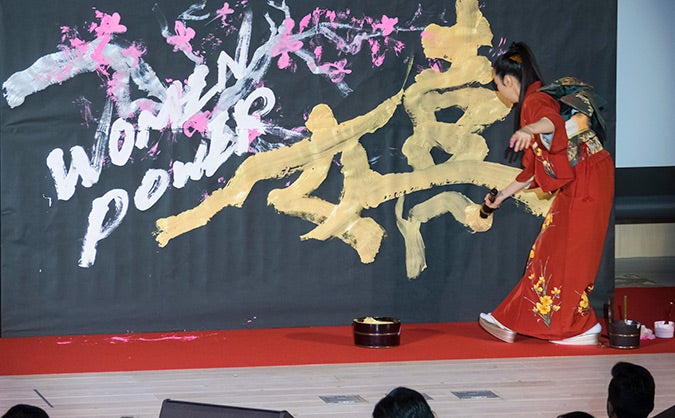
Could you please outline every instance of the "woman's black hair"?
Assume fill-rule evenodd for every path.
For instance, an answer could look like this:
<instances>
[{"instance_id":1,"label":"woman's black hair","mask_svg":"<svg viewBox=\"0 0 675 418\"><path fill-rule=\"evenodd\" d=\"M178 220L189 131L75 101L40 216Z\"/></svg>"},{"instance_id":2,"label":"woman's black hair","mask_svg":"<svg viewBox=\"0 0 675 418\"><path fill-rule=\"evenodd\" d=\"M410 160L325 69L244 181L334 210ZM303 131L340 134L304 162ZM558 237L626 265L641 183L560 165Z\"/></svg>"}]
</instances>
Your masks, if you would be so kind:
<instances>
[{"instance_id":1,"label":"woman's black hair","mask_svg":"<svg viewBox=\"0 0 675 418\"><path fill-rule=\"evenodd\" d=\"M495 75L502 79L507 75L515 77L520 83L521 87L519 95L519 101L515 105L514 131L520 128L520 115L522 103L527 89L534 82L539 81L544 82L534 56L528 45L523 42L515 42L510 45L508 50L497 58L492 65Z\"/></svg>"}]
</instances>

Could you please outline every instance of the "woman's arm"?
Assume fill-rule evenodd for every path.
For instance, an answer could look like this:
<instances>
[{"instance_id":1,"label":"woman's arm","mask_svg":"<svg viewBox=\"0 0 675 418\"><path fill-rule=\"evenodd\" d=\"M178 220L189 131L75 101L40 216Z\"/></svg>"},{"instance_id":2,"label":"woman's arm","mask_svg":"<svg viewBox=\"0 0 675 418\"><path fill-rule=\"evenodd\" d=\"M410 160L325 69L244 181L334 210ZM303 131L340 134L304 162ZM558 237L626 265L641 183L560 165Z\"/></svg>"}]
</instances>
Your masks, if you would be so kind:
<instances>
[{"instance_id":1,"label":"woman's arm","mask_svg":"<svg viewBox=\"0 0 675 418\"><path fill-rule=\"evenodd\" d=\"M533 141L533 136L536 134L550 134L555 132L555 128L553 123L548 117L544 117L535 122L522 127L512 134L509 144L512 149L517 152L522 150L532 145Z\"/></svg>"},{"instance_id":2,"label":"woman's arm","mask_svg":"<svg viewBox=\"0 0 675 418\"><path fill-rule=\"evenodd\" d=\"M510 197L521 190L529 186L532 180L531 178L529 181L524 182L514 181L502 190L498 192L494 202L490 201L490 196L491 195L487 194L484 199L485 204L489 207L495 209L499 207L503 201Z\"/></svg>"}]
</instances>

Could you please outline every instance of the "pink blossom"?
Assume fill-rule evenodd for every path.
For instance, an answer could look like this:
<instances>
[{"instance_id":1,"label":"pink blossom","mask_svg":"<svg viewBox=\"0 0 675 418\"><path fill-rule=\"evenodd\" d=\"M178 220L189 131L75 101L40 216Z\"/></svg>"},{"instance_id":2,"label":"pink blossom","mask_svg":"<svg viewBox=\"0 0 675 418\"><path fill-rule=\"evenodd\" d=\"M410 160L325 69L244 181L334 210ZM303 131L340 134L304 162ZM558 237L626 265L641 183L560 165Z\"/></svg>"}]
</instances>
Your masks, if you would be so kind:
<instances>
[{"instance_id":1,"label":"pink blossom","mask_svg":"<svg viewBox=\"0 0 675 418\"><path fill-rule=\"evenodd\" d=\"M391 34L394 30L395 26L398 22L398 17L390 18L383 14L381 23L377 23L373 25L374 29L378 29L381 30L383 35L387 36Z\"/></svg>"},{"instance_id":2,"label":"pink blossom","mask_svg":"<svg viewBox=\"0 0 675 418\"><path fill-rule=\"evenodd\" d=\"M174 46L174 52L180 50L184 51L187 53L192 53L192 47L189 42L194 38L195 34L194 29L187 27L180 21L176 21L174 27L176 34L175 36L169 36L167 39L167 43Z\"/></svg>"},{"instance_id":3,"label":"pink blossom","mask_svg":"<svg viewBox=\"0 0 675 418\"><path fill-rule=\"evenodd\" d=\"M227 23L226 21L229 15L235 12L234 11L234 10L230 8L229 3L225 1L222 8L217 10L216 13L218 17L220 17L222 25L227 27Z\"/></svg>"},{"instance_id":4,"label":"pink blossom","mask_svg":"<svg viewBox=\"0 0 675 418\"><path fill-rule=\"evenodd\" d=\"M333 63L327 63L323 64L318 68L326 72L331 80L336 83L343 81L346 75L352 72L350 69L346 69L347 62L346 58L341 60Z\"/></svg>"},{"instance_id":5,"label":"pink blossom","mask_svg":"<svg viewBox=\"0 0 675 418\"><path fill-rule=\"evenodd\" d=\"M303 44L302 41L291 39L292 30L295 25L294 20L289 18L284 20L284 31L281 35L278 41L274 46L272 50L272 57L279 56L278 67L282 69L290 67L290 59L289 52L294 52L302 48Z\"/></svg>"},{"instance_id":6,"label":"pink blossom","mask_svg":"<svg viewBox=\"0 0 675 418\"><path fill-rule=\"evenodd\" d=\"M126 26L120 24L120 17L119 13L115 12L111 15L96 11L96 16L101 20L100 24L93 23L90 27L90 32L96 32L97 38L101 40L96 49L91 56L94 61L98 63L100 67L107 65L107 61L103 55L103 50L110 40L112 34L126 32Z\"/></svg>"},{"instance_id":7,"label":"pink blossom","mask_svg":"<svg viewBox=\"0 0 675 418\"><path fill-rule=\"evenodd\" d=\"M115 33L123 33L127 30L126 26L120 24L121 17L120 17L119 13L115 12L111 15L96 11L96 16L101 19L100 25L92 24L90 31L95 31L98 37L102 37L111 35Z\"/></svg>"}]
</instances>

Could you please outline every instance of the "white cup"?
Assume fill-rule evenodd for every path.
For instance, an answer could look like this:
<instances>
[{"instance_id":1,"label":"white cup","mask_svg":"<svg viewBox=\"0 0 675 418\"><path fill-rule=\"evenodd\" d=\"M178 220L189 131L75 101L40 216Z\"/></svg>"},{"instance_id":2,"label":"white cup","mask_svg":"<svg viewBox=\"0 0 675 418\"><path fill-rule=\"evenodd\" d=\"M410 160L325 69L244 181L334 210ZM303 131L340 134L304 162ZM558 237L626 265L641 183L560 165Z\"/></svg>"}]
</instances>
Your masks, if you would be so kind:
<instances>
[{"instance_id":1,"label":"white cup","mask_svg":"<svg viewBox=\"0 0 675 418\"><path fill-rule=\"evenodd\" d=\"M659 338L673 338L674 334L675 326L675 322L671 321L667 323L664 321L657 321L654 323L655 331L655 336Z\"/></svg>"}]
</instances>

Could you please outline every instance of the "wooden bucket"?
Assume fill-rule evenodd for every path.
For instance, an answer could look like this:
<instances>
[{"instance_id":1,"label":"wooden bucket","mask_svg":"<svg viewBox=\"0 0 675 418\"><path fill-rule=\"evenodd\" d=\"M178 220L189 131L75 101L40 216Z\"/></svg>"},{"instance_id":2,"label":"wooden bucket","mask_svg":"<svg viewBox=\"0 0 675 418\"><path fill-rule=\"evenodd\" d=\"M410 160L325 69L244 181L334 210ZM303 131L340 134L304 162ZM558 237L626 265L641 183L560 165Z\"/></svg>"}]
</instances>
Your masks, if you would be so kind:
<instances>
[{"instance_id":1,"label":"wooden bucket","mask_svg":"<svg viewBox=\"0 0 675 418\"><path fill-rule=\"evenodd\" d=\"M641 324L638 322L630 320L617 320L610 323L609 328L609 344L611 348L626 349L634 349L639 348L640 340L640 334Z\"/></svg>"}]
</instances>

